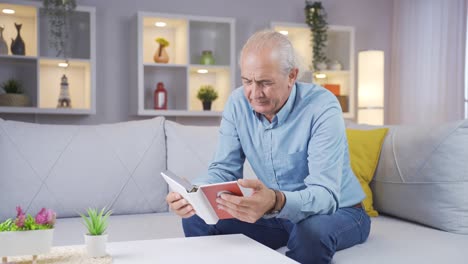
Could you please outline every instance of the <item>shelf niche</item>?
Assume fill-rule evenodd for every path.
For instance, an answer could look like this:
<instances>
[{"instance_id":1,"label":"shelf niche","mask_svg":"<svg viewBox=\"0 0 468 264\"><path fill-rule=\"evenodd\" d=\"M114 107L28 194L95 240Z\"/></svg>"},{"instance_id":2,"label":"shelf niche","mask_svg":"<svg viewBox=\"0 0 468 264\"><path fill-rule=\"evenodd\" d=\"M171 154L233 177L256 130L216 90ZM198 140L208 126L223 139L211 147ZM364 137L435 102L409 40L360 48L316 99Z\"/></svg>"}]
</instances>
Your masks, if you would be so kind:
<instances>
[{"instance_id":1,"label":"shelf niche","mask_svg":"<svg viewBox=\"0 0 468 264\"><path fill-rule=\"evenodd\" d=\"M7 9L11 9L15 10L15 14L0 14L0 24L5 26L3 33L3 37L7 43L8 49L8 54L12 56L11 49L11 39L16 39L17 35L17 31L14 23L22 24L20 35L23 40L25 44L25 56L37 56L37 12L35 7L19 5L0 3L0 10Z\"/></svg>"},{"instance_id":2,"label":"shelf niche","mask_svg":"<svg viewBox=\"0 0 468 264\"><path fill-rule=\"evenodd\" d=\"M89 109L91 104L90 99L91 88L90 85L90 64L86 61L69 61L69 66L66 68L59 67L58 64L62 60L41 59L39 62L39 73L40 79L39 92L40 90L39 99L39 108L50 108L54 109L57 108L58 100L60 94L61 82L61 77L65 74L68 80L72 109Z\"/></svg>"},{"instance_id":3,"label":"shelf niche","mask_svg":"<svg viewBox=\"0 0 468 264\"><path fill-rule=\"evenodd\" d=\"M74 11L71 15L70 31L69 40L65 43L68 57L78 59L91 59L90 39L91 33L90 16L90 12ZM39 16L40 49L40 57L57 57L57 51L52 47L50 47L49 38L51 33L49 23L44 9L40 7ZM61 53L58 57L63 58L65 54Z\"/></svg>"},{"instance_id":4,"label":"shelf niche","mask_svg":"<svg viewBox=\"0 0 468 264\"><path fill-rule=\"evenodd\" d=\"M157 52L159 45L155 40L157 38L164 38L169 41L169 46L165 48L168 55L170 64L178 64L180 65L187 64L187 47L185 43L187 43L187 21L180 19L174 19L159 17L145 17L143 20L143 40L142 44L143 56L143 63L155 63L153 59L155 52ZM166 27L159 27L155 26L156 21L166 23Z\"/></svg>"}]
</instances>

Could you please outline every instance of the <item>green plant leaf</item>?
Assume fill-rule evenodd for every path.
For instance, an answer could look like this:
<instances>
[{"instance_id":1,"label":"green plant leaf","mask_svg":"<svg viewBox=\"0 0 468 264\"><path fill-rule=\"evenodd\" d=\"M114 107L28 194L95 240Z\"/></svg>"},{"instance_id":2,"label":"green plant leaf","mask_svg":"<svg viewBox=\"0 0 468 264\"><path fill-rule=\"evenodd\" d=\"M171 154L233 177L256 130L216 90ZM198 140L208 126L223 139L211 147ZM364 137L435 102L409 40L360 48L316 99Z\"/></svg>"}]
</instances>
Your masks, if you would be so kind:
<instances>
[{"instance_id":1,"label":"green plant leaf","mask_svg":"<svg viewBox=\"0 0 468 264\"><path fill-rule=\"evenodd\" d=\"M197 98L203 102L211 102L217 99L218 98L218 94L216 90L210 85L204 85L200 87L197 94Z\"/></svg>"},{"instance_id":2,"label":"green plant leaf","mask_svg":"<svg viewBox=\"0 0 468 264\"><path fill-rule=\"evenodd\" d=\"M3 83L1 87L6 93L15 94L22 94L22 87L21 82L15 79L9 79Z\"/></svg>"},{"instance_id":3,"label":"green plant leaf","mask_svg":"<svg viewBox=\"0 0 468 264\"><path fill-rule=\"evenodd\" d=\"M112 214L112 210L107 210L106 207L105 207L100 210L93 208L88 208L87 210L88 218L84 215L80 214L80 216L84 219L84 223L88 230L89 235L102 235L106 230L108 223L108 217Z\"/></svg>"}]
</instances>

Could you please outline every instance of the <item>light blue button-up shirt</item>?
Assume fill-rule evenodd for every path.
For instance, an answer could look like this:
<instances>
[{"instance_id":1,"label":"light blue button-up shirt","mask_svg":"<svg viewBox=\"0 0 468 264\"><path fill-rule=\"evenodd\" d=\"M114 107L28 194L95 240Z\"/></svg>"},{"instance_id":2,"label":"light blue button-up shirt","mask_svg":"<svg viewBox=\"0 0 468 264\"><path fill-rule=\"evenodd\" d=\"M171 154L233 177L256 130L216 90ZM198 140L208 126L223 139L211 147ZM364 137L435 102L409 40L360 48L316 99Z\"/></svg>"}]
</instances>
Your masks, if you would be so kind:
<instances>
[{"instance_id":1,"label":"light blue button-up shirt","mask_svg":"<svg viewBox=\"0 0 468 264\"><path fill-rule=\"evenodd\" d=\"M286 202L278 217L288 219L295 223L311 215L318 214L331 214L341 207L349 207L362 201L365 195L350 166L349 154L344 122L341 108L335 96L327 90L317 85L297 82L294 86L287 101L270 123L263 115L255 112L244 95L243 87L236 89L231 95L224 110L220 128L220 136L216 154L206 174L197 178L194 184L203 184L237 180L242 178L244 160L247 158L257 176L267 187L280 190L285 194Z\"/></svg>"}]
</instances>

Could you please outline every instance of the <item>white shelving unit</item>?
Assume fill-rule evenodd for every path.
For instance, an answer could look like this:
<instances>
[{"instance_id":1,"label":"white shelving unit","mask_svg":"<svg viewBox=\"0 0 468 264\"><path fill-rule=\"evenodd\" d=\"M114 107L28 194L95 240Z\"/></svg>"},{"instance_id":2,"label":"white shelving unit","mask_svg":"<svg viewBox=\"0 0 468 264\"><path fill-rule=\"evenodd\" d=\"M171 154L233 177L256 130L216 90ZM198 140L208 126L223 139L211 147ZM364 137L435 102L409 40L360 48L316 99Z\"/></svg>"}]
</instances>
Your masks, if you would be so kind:
<instances>
[{"instance_id":1,"label":"white shelving unit","mask_svg":"<svg viewBox=\"0 0 468 264\"><path fill-rule=\"evenodd\" d=\"M9 55L0 55L0 84L9 79L19 80L22 85L24 92L30 99L31 105L26 107L0 106L0 113L51 114L95 114L96 110L95 105L96 86L95 75L96 56L95 47L95 8L78 6L72 15L71 30L69 44L71 53L68 59L69 66L65 68L58 67L58 63L64 62L65 58L56 56L57 52L49 46L48 38L50 33L48 21L44 14L41 3L17 0L10 3L0 3L0 10L6 8L15 10L15 14L8 14L0 13L0 24L6 25L3 36L5 40L15 39L17 34L14 26L15 22L23 25L20 34L25 43L25 56L11 54L10 43L7 42L9 50ZM72 108L57 108L61 78L64 73L68 79Z\"/></svg>"},{"instance_id":2,"label":"white shelving unit","mask_svg":"<svg viewBox=\"0 0 468 264\"><path fill-rule=\"evenodd\" d=\"M304 62L308 69L303 75L300 81L317 83L321 85L332 84L340 86L340 93L337 97L342 107L344 118L354 119L356 111L355 102L356 91L355 88L355 71L354 66L355 50L354 46L355 32L353 27L343 26L329 25L328 30L328 43L326 51L327 58L330 60L337 60L342 66L342 70L327 70L316 72L312 72L312 61L313 57L312 53L310 28L305 24L282 22L272 22L271 25L273 29L279 32L284 31L288 32L287 36ZM327 76L321 79L315 78L319 72Z\"/></svg>"},{"instance_id":3,"label":"white shelving unit","mask_svg":"<svg viewBox=\"0 0 468 264\"><path fill-rule=\"evenodd\" d=\"M137 115L146 116L191 116L214 117L220 116L229 95L235 86L234 76L235 72L235 20L230 18L190 16L185 15L138 12L134 26L137 30L134 39L134 46L136 50L134 62L137 69L132 78L132 82L137 84L136 90L130 90L132 112ZM197 92L201 85L211 85L217 90L219 97L213 102L211 111L202 111L202 104L196 97ZM168 110L155 110L153 96L158 82L163 82L168 94ZM169 57L169 63L157 63L153 62L153 56L159 46L154 40L160 37L167 39L170 43L166 50ZM203 50L211 50L216 62L212 65L200 65L200 57ZM156 21L167 23L163 28L155 26ZM207 73L197 73L201 69L207 70Z\"/></svg>"}]
</instances>

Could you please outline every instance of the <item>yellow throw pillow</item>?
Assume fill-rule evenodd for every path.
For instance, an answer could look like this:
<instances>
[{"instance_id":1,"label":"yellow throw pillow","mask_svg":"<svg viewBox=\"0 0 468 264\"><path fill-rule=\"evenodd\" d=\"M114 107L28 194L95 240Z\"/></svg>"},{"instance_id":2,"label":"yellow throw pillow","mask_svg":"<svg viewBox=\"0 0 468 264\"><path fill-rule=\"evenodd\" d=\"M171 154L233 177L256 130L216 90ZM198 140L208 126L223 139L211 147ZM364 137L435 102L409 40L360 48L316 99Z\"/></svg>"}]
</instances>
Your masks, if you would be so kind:
<instances>
[{"instance_id":1,"label":"yellow throw pillow","mask_svg":"<svg viewBox=\"0 0 468 264\"><path fill-rule=\"evenodd\" d=\"M364 209L369 216L378 216L378 212L373 207L373 201L372 192L368 184L372 181L379 159L381 150L388 128L380 128L378 129L366 130L346 129L347 137L349 146L350 160L352 169L359 181L366 196L363 202Z\"/></svg>"}]
</instances>

